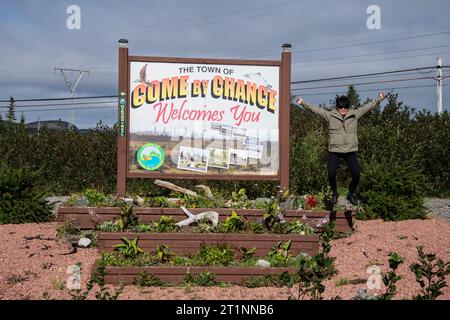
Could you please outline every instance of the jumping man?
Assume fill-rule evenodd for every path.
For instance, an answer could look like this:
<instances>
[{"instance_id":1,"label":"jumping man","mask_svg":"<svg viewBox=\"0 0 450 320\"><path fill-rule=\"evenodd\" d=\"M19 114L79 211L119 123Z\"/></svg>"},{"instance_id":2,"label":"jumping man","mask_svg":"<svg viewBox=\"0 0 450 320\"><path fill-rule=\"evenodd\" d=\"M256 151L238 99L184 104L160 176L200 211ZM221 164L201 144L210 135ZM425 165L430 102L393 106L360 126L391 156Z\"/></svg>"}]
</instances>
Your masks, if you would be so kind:
<instances>
[{"instance_id":1,"label":"jumping man","mask_svg":"<svg viewBox=\"0 0 450 320\"><path fill-rule=\"evenodd\" d=\"M346 198L353 206L357 204L354 194L360 178L360 166L356 152L358 151L357 124L359 118L379 104L385 97L384 92L379 92L378 98L357 109L351 108L351 102L347 96L340 96L336 98L336 109L331 111L313 105L306 102L300 97L295 97L295 101L298 105L302 105L306 109L322 117L328 122L329 134L328 159L327 164L329 183L333 193L331 201L334 206L337 202L339 195L337 191L336 175L340 159L344 159L351 172L352 178Z\"/></svg>"}]
</instances>

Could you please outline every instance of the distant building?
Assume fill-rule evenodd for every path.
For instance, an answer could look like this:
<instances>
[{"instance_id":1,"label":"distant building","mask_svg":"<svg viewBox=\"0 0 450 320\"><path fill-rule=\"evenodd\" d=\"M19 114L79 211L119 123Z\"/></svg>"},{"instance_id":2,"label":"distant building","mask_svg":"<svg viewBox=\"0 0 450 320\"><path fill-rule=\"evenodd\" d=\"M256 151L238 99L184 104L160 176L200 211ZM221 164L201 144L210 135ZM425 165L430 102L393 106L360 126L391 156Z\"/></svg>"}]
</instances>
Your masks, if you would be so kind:
<instances>
[{"instance_id":1,"label":"distant building","mask_svg":"<svg viewBox=\"0 0 450 320\"><path fill-rule=\"evenodd\" d=\"M48 130L61 131L67 131L72 130L76 132L80 131L76 126L68 122L60 120L47 120L45 121L38 121L27 123L25 125L28 130L32 132L36 132L44 128Z\"/></svg>"}]
</instances>

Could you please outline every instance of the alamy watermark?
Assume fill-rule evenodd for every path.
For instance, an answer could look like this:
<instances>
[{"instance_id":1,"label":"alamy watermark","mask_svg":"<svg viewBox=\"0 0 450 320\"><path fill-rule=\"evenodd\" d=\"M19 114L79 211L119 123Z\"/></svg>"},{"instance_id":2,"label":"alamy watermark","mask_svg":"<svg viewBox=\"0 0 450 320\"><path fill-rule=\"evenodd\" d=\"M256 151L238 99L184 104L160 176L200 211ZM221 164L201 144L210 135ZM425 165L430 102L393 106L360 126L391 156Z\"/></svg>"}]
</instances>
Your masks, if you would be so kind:
<instances>
[{"instance_id":1,"label":"alamy watermark","mask_svg":"<svg viewBox=\"0 0 450 320\"><path fill-rule=\"evenodd\" d=\"M69 5L66 10L66 13L70 15L66 18L66 25L67 29L72 30L77 29L77 30L81 29L81 10L79 6L77 5Z\"/></svg>"},{"instance_id":2,"label":"alamy watermark","mask_svg":"<svg viewBox=\"0 0 450 320\"><path fill-rule=\"evenodd\" d=\"M381 270L379 266L377 265L371 265L366 269L366 273L370 274L366 283L368 289L381 289L382 279Z\"/></svg>"},{"instance_id":3,"label":"alamy watermark","mask_svg":"<svg viewBox=\"0 0 450 320\"><path fill-rule=\"evenodd\" d=\"M366 13L370 15L367 19L366 24L368 29L371 30L377 30L381 29L381 10L379 6L377 5L370 5L367 9Z\"/></svg>"},{"instance_id":4,"label":"alamy watermark","mask_svg":"<svg viewBox=\"0 0 450 320\"><path fill-rule=\"evenodd\" d=\"M81 289L81 267L78 265L69 265L67 268L66 273L69 275L66 282L66 287L70 290L77 290Z\"/></svg>"}]
</instances>

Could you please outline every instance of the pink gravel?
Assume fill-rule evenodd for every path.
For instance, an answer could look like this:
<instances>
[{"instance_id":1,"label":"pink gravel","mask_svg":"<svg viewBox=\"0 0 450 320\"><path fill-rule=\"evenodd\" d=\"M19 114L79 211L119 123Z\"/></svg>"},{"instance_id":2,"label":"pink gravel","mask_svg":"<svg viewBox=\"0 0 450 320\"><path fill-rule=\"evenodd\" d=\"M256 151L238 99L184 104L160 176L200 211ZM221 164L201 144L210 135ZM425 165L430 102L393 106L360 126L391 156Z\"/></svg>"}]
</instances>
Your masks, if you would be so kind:
<instances>
[{"instance_id":1,"label":"pink gravel","mask_svg":"<svg viewBox=\"0 0 450 320\"><path fill-rule=\"evenodd\" d=\"M404 277L398 282L396 299L410 299L419 289L413 274L409 269L409 265L417 260L416 245L422 244L427 252L433 252L445 261L450 261L450 223L435 218L424 220L414 220L398 222L368 221L356 221L356 230L350 237L332 241L331 255L335 256L338 273L332 279L325 282L326 288L324 296L327 300L337 295L345 299L350 299L356 295L358 288L366 288L365 284L335 286L339 282L357 279L367 279L369 275L366 270L369 265L378 264L382 272L388 272L388 252L396 252L405 258L405 263L399 266L398 274ZM96 249L80 249L74 254L65 254L71 251L67 244L56 238L56 223L41 224L0 225L0 240L3 245L0 254L0 299L42 299L45 292L52 299L71 299L66 291L59 288L61 284L65 284L67 267L78 262L82 262L82 283L85 284L89 276L89 271L98 255ZM162 299L166 300L221 299L283 299L287 299L290 294L296 295L296 289L278 288L247 288L233 285L222 287L165 287L141 288L134 286L126 286L119 299ZM440 299L450 299L450 288L446 287ZM368 293L380 293L382 290L368 290ZM26 240L25 237L37 237L42 238ZM450 276L446 281L450 286Z\"/></svg>"}]
</instances>

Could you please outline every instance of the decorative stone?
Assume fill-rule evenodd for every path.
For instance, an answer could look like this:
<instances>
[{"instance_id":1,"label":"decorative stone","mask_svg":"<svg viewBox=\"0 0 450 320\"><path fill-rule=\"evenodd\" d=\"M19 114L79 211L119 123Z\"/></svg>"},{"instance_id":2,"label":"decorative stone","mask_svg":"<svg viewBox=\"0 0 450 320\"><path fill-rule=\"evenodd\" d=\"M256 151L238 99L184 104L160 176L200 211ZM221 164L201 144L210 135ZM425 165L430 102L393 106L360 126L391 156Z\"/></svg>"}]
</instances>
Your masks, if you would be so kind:
<instances>
[{"instance_id":1,"label":"decorative stone","mask_svg":"<svg viewBox=\"0 0 450 320\"><path fill-rule=\"evenodd\" d=\"M268 268L272 266L271 265L270 262L267 261L263 259L259 259L256 264L257 268L258 267Z\"/></svg>"},{"instance_id":2,"label":"decorative stone","mask_svg":"<svg viewBox=\"0 0 450 320\"><path fill-rule=\"evenodd\" d=\"M134 203L134 199L132 198L119 198L121 199L128 205L133 205Z\"/></svg>"},{"instance_id":3,"label":"decorative stone","mask_svg":"<svg viewBox=\"0 0 450 320\"><path fill-rule=\"evenodd\" d=\"M89 206L89 202L86 198L82 197L82 198L76 200L75 205L78 206L82 207Z\"/></svg>"},{"instance_id":4,"label":"decorative stone","mask_svg":"<svg viewBox=\"0 0 450 320\"><path fill-rule=\"evenodd\" d=\"M92 241L88 238L81 238L78 242L78 246L84 248L90 247L88 246L90 245Z\"/></svg>"}]
</instances>

